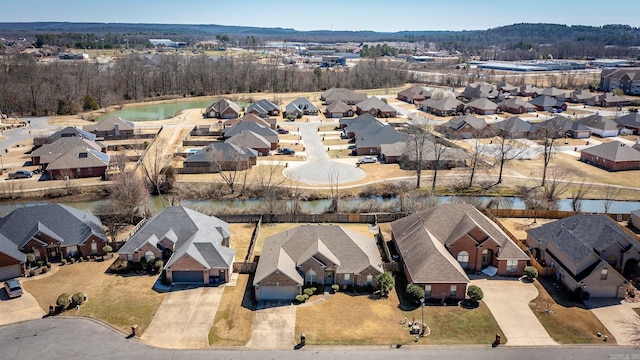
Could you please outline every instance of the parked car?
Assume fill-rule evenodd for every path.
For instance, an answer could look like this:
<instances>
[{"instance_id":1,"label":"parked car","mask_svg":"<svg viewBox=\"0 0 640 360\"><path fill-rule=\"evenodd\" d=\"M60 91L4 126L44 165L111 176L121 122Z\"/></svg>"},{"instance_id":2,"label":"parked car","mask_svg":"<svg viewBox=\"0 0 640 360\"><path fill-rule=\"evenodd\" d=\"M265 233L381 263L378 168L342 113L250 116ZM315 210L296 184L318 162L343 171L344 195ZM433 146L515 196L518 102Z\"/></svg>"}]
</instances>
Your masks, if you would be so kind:
<instances>
[{"instance_id":1,"label":"parked car","mask_svg":"<svg viewBox=\"0 0 640 360\"><path fill-rule=\"evenodd\" d=\"M366 156L361 158L357 161L357 164L374 163L378 162L377 161L377 158L370 156Z\"/></svg>"},{"instance_id":2,"label":"parked car","mask_svg":"<svg viewBox=\"0 0 640 360\"><path fill-rule=\"evenodd\" d=\"M282 148L279 150L279 154L286 155L294 155L295 153L295 151L293 149L289 148Z\"/></svg>"},{"instance_id":3,"label":"parked car","mask_svg":"<svg viewBox=\"0 0 640 360\"><path fill-rule=\"evenodd\" d=\"M15 172L13 172L9 174L9 179L32 178L33 174L31 171L23 170L18 170Z\"/></svg>"},{"instance_id":4,"label":"parked car","mask_svg":"<svg viewBox=\"0 0 640 360\"><path fill-rule=\"evenodd\" d=\"M5 289L9 298L14 298L19 297L23 294L23 290L20 283L17 279L10 279L12 280L5 281L4 286Z\"/></svg>"},{"instance_id":5,"label":"parked car","mask_svg":"<svg viewBox=\"0 0 640 360\"><path fill-rule=\"evenodd\" d=\"M278 128L277 130L278 134L289 134L289 130L282 128Z\"/></svg>"}]
</instances>

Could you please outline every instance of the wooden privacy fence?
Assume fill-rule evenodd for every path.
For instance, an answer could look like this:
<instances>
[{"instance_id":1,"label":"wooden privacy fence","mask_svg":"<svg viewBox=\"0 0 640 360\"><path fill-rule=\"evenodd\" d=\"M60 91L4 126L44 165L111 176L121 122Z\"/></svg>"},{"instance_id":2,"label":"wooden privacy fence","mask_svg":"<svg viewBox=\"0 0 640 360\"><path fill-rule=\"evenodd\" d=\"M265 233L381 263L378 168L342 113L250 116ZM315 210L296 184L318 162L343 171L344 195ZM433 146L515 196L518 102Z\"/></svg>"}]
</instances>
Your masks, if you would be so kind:
<instances>
[{"instance_id":1,"label":"wooden privacy fence","mask_svg":"<svg viewBox=\"0 0 640 360\"><path fill-rule=\"evenodd\" d=\"M496 217L517 218L537 218L560 219L572 216L578 214L602 214L600 213L592 213L568 211L546 210L518 209L487 209L487 212L490 213ZM625 221L630 218L630 214L607 213L606 215L616 221Z\"/></svg>"},{"instance_id":2,"label":"wooden privacy fence","mask_svg":"<svg viewBox=\"0 0 640 360\"><path fill-rule=\"evenodd\" d=\"M351 223L374 224L380 222L391 222L406 216L406 214L398 213L368 214L347 213L347 214L256 214L214 215L227 223L254 223L262 219L260 223Z\"/></svg>"},{"instance_id":3,"label":"wooden privacy fence","mask_svg":"<svg viewBox=\"0 0 640 360\"><path fill-rule=\"evenodd\" d=\"M246 274L251 273L255 273L257 267L257 263L253 262L234 262L233 265L233 272L238 273L244 273Z\"/></svg>"}]
</instances>

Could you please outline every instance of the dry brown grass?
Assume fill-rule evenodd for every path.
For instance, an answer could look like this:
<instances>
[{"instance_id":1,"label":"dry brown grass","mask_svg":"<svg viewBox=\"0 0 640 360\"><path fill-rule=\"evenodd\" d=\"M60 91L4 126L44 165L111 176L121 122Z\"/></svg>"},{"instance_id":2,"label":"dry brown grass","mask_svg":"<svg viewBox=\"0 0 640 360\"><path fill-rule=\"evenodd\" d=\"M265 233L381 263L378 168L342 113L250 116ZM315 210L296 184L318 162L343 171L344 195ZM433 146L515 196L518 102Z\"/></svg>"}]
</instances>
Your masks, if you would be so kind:
<instances>
[{"instance_id":1,"label":"dry brown grass","mask_svg":"<svg viewBox=\"0 0 640 360\"><path fill-rule=\"evenodd\" d=\"M104 261L102 262L86 262L66 265L59 268L55 274L41 279L25 282L24 286L36 299L41 307L47 312L50 304L55 304L57 297L64 292L71 295L77 292L84 292L88 297L88 302L84 303L79 310L71 310L65 313L83 315L98 318L129 333L132 325L137 324L142 332L147 328L166 294L157 293L151 288L158 277L145 275L129 276L114 275L104 273L113 261Z\"/></svg>"},{"instance_id":2,"label":"dry brown grass","mask_svg":"<svg viewBox=\"0 0 640 360\"><path fill-rule=\"evenodd\" d=\"M250 339L252 334L254 317L254 306L251 294L253 290L251 284L249 275L239 274L236 286L225 285L225 289L212 326L209 333L209 344L220 346L244 346Z\"/></svg>"},{"instance_id":3,"label":"dry brown grass","mask_svg":"<svg viewBox=\"0 0 640 360\"><path fill-rule=\"evenodd\" d=\"M566 344L583 343L600 343L603 341L595 335L599 330L603 335L607 335L610 343L615 344L615 338L606 329L590 310L587 309L581 304L574 303L568 300L567 291L561 287L556 288L552 283L551 278L541 279L545 284L545 286L541 285L540 281L535 281L535 285L539 292L539 296L530 303L533 312L552 338L557 342ZM548 293L552 291L553 296Z\"/></svg>"},{"instance_id":4,"label":"dry brown grass","mask_svg":"<svg viewBox=\"0 0 640 360\"><path fill-rule=\"evenodd\" d=\"M255 224L234 223L230 223L229 227L231 234L231 245L230 247L236 251L235 261L239 262L244 260L248 252L249 247Z\"/></svg>"},{"instance_id":5,"label":"dry brown grass","mask_svg":"<svg viewBox=\"0 0 640 360\"><path fill-rule=\"evenodd\" d=\"M512 234L519 240L525 240L527 237L526 230L532 229L556 220L554 219L537 219L535 224L532 218L498 218L499 222Z\"/></svg>"}]
</instances>

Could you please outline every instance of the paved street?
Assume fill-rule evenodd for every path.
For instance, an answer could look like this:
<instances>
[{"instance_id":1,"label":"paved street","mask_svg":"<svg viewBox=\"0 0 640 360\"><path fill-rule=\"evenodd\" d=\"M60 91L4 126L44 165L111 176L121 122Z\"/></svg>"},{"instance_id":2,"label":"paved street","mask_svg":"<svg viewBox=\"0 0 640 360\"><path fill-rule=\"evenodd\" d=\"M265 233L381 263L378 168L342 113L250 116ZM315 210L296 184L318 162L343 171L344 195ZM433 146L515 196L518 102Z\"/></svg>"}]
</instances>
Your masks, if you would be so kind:
<instances>
[{"instance_id":1,"label":"paved street","mask_svg":"<svg viewBox=\"0 0 640 360\"><path fill-rule=\"evenodd\" d=\"M533 360L618 359L632 360L640 358L640 351L636 348L616 346L582 346L560 347L510 347L470 346L464 347L436 346L435 347L406 345L396 349L396 345L372 347L340 347L336 348L306 347L300 350L260 351L242 350L166 350L149 347L134 339L127 339L124 334L116 333L104 326L90 320L78 318L48 318L0 327L0 345L2 360L47 359L59 358L68 360L83 359L151 359L158 360L181 359L275 359L284 360L331 359L380 359L399 360L449 359L500 360L527 359Z\"/></svg>"},{"instance_id":2,"label":"paved street","mask_svg":"<svg viewBox=\"0 0 640 360\"><path fill-rule=\"evenodd\" d=\"M338 181L341 184L358 181L365 176L365 172L356 166L350 165L335 161L329 158L326 148L323 144L317 132L317 128L321 123L314 122L310 123L301 123L297 124L307 153L308 161L299 165L291 162L289 167L284 171L284 175L294 180L309 184L330 184L332 179L332 174L337 175Z\"/></svg>"}]
</instances>

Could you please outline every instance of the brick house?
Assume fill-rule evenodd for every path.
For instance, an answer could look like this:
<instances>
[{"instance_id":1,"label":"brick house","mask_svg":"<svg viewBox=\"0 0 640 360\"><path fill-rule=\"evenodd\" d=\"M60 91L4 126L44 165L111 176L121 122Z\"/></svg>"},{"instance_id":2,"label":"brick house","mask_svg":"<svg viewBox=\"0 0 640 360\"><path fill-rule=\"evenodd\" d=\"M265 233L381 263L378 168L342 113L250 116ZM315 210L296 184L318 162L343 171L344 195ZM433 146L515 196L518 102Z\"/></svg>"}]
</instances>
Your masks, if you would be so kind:
<instances>
[{"instance_id":1,"label":"brick house","mask_svg":"<svg viewBox=\"0 0 640 360\"><path fill-rule=\"evenodd\" d=\"M65 153L49 163L46 167L46 170L50 179L78 178L97 177L104 177L109 163L109 155L98 151L94 149L88 149L83 146L79 146L70 149Z\"/></svg>"},{"instance_id":2,"label":"brick house","mask_svg":"<svg viewBox=\"0 0 640 360\"><path fill-rule=\"evenodd\" d=\"M587 163L604 169L609 171L640 170L640 152L631 146L618 141L612 141L614 142L605 143L584 149L581 151L580 160Z\"/></svg>"},{"instance_id":3,"label":"brick house","mask_svg":"<svg viewBox=\"0 0 640 360\"><path fill-rule=\"evenodd\" d=\"M208 118L227 119L231 119L235 118L240 117L241 113L241 109L235 102L228 100L224 98L221 98L206 109L202 117Z\"/></svg>"},{"instance_id":4,"label":"brick house","mask_svg":"<svg viewBox=\"0 0 640 360\"><path fill-rule=\"evenodd\" d=\"M113 138L122 139L131 138L134 136L135 124L132 122L121 118L117 116L110 116L105 119L95 124L83 126L83 130L94 134L98 137L107 138Z\"/></svg>"},{"instance_id":5,"label":"brick house","mask_svg":"<svg viewBox=\"0 0 640 360\"><path fill-rule=\"evenodd\" d=\"M4 279L24 275L24 265L27 253L34 253L36 260L58 261L64 258L94 255L104 255L103 248L107 241L101 222L95 215L60 204L48 204L18 208L0 220L0 279Z\"/></svg>"},{"instance_id":6,"label":"brick house","mask_svg":"<svg viewBox=\"0 0 640 360\"><path fill-rule=\"evenodd\" d=\"M375 288L375 276L383 272L381 258L374 239L336 225L303 225L290 230L274 235L265 240L253 283L256 300L293 300L297 294L301 294L304 286L332 285L337 284L342 287L352 286Z\"/></svg>"},{"instance_id":7,"label":"brick house","mask_svg":"<svg viewBox=\"0 0 640 360\"><path fill-rule=\"evenodd\" d=\"M135 262L145 261L151 262L162 258L165 262L164 270L166 278L173 284L180 283L209 284L214 283L224 283L229 281L231 274L235 251L230 248L230 239L231 235L228 224L220 219L202 214L190 209L178 206L172 206L164 209L144 224L127 242L118 252L119 259Z\"/></svg>"}]
</instances>

